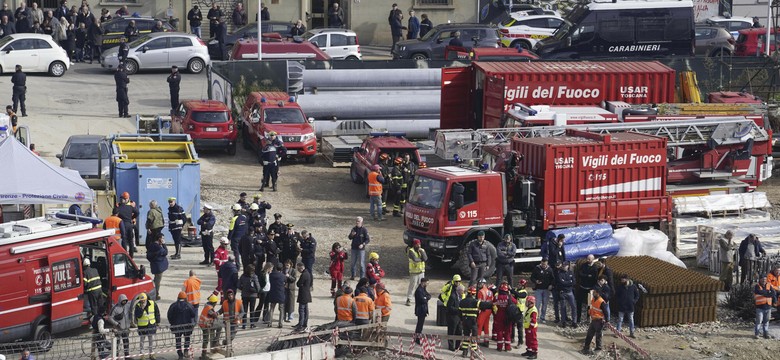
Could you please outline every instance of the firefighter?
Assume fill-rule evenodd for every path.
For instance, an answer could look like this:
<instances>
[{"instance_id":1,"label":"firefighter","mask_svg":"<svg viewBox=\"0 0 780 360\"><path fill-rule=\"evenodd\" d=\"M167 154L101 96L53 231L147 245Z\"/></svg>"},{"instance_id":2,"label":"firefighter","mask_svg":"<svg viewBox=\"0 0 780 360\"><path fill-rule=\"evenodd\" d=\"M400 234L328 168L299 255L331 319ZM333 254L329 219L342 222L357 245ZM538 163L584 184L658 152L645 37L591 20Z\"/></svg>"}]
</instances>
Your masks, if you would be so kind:
<instances>
[{"instance_id":1,"label":"firefighter","mask_svg":"<svg viewBox=\"0 0 780 360\"><path fill-rule=\"evenodd\" d=\"M89 303L91 314L97 314L98 309L101 307L102 297L102 290L101 279L97 269L91 267L91 263L90 259L86 258L83 261L84 285L85 293Z\"/></svg>"},{"instance_id":2,"label":"firefighter","mask_svg":"<svg viewBox=\"0 0 780 360\"><path fill-rule=\"evenodd\" d=\"M208 360L207 351L210 347L212 352L216 350L221 333L221 327L219 322L217 321L218 315L214 309L218 301L218 297L213 294L208 297L207 302L201 313L198 321L198 325L201 329L203 331L202 344L201 360Z\"/></svg>"},{"instance_id":3,"label":"firefighter","mask_svg":"<svg viewBox=\"0 0 780 360\"><path fill-rule=\"evenodd\" d=\"M400 217L401 215L402 208L405 204L405 192L407 185L404 181L403 172L401 166L403 161L399 156L394 161L396 166L392 169L391 176L391 190L394 198L393 211L393 217Z\"/></svg>"},{"instance_id":4,"label":"firefighter","mask_svg":"<svg viewBox=\"0 0 780 360\"><path fill-rule=\"evenodd\" d=\"M387 209L387 203L388 193L390 189L391 181L392 165L390 157L387 153L381 153L379 159L380 173L384 181L382 189L381 201L382 207L382 215L390 213Z\"/></svg>"},{"instance_id":5,"label":"firefighter","mask_svg":"<svg viewBox=\"0 0 780 360\"><path fill-rule=\"evenodd\" d=\"M402 169L404 180L406 184L406 193L404 199L408 199L408 191L412 188L415 174L418 168L417 164L411 161L411 157L409 153L403 154L402 165Z\"/></svg>"},{"instance_id":6,"label":"firefighter","mask_svg":"<svg viewBox=\"0 0 780 360\"><path fill-rule=\"evenodd\" d=\"M222 265L228 261L230 252L228 248L230 245L230 240L226 237L222 237L220 240L220 244L215 252L214 263L217 274L219 274L219 271ZM222 279L217 275L218 281L218 285L216 289L218 291L222 291Z\"/></svg>"},{"instance_id":7,"label":"firefighter","mask_svg":"<svg viewBox=\"0 0 780 360\"><path fill-rule=\"evenodd\" d=\"M511 341L510 337L511 331L510 326L512 325L507 316L507 307L511 304L516 304L516 300L509 294L509 284L503 281L499 287L498 293L494 298L493 304L494 318L494 332L496 333L497 349L499 351L507 351L511 350Z\"/></svg>"},{"instance_id":8,"label":"firefighter","mask_svg":"<svg viewBox=\"0 0 780 360\"><path fill-rule=\"evenodd\" d=\"M186 220L186 215L183 208L177 204L175 196L167 199L169 204L168 213L168 222L169 230L172 236L175 246L175 254L170 259L181 259L182 237L182 231L184 223Z\"/></svg>"},{"instance_id":9,"label":"firefighter","mask_svg":"<svg viewBox=\"0 0 780 360\"><path fill-rule=\"evenodd\" d=\"M537 329L538 323L538 312L535 305L536 299L533 295L526 298L526 310L523 317L523 326L525 334L527 351L522 354L530 359L536 359L538 351Z\"/></svg>"},{"instance_id":10,"label":"firefighter","mask_svg":"<svg viewBox=\"0 0 780 360\"><path fill-rule=\"evenodd\" d=\"M228 238L230 242L231 249L237 261L237 266L241 266L240 260L241 258L239 250L240 239L245 235L248 230L248 224L247 219L240 204L237 203L232 206L233 214L229 227Z\"/></svg>"},{"instance_id":11,"label":"firefighter","mask_svg":"<svg viewBox=\"0 0 780 360\"><path fill-rule=\"evenodd\" d=\"M477 348L477 317L479 313L479 308L480 302L476 297L477 290L475 286L470 286L466 297L460 301L459 308L461 319L464 338L460 348L463 352L463 357L467 357L470 352L476 352Z\"/></svg>"},{"instance_id":12,"label":"firefighter","mask_svg":"<svg viewBox=\"0 0 780 360\"><path fill-rule=\"evenodd\" d=\"M490 331L490 320L492 313L492 309L485 309L481 310L477 318L477 335L480 340L480 345L484 347L489 347ZM483 278L479 280L478 285L477 299L481 301L492 301L493 297L492 291L487 287L486 280Z\"/></svg>"},{"instance_id":13,"label":"firefighter","mask_svg":"<svg viewBox=\"0 0 780 360\"><path fill-rule=\"evenodd\" d=\"M263 166L263 172L262 183L259 191L264 191L264 188L269 186L269 179L272 185L273 191L277 191L278 167L278 163L280 159L286 152L283 142L278 138L276 132L271 131L266 140L261 155L261 159Z\"/></svg>"},{"instance_id":14,"label":"firefighter","mask_svg":"<svg viewBox=\"0 0 780 360\"><path fill-rule=\"evenodd\" d=\"M527 284L527 279L520 279L518 283L518 287L511 290L511 294L515 299L520 312L522 314L527 310L526 302L526 298L528 297ZM517 324L518 340L518 349L523 343L523 336L524 330L522 323L518 322ZM513 339L515 330L513 326L512 331L513 335L510 337L510 346Z\"/></svg>"},{"instance_id":15,"label":"firefighter","mask_svg":"<svg viewBox=\"0 0 780 360\"><path fill-rule=\"evenodd\" d=\"M366 276L369 280L369 284L372 287L381 282L382 279L385 275L385 271L381 267L379 263L379 255L375 252L371 252L369 255L369 262L366 268ZM376 293L376 291L373 292Z\"/></svg>"},{"instance_id":16,"label":"firefighter","mask_svg":"<svg viewBox=\"0 0 780 360\"><path fill-rule=\"evenodd\" d=\"M204 252L204 261L199 263L202 265L208 265L214 262L213 232L213 228L216 222L216 218L212 211L213 210L212 206L205 204L203 207L203 215L198 219L197 223L201 228L201 233L202 245Z\"/></svg>"}]
</instances>

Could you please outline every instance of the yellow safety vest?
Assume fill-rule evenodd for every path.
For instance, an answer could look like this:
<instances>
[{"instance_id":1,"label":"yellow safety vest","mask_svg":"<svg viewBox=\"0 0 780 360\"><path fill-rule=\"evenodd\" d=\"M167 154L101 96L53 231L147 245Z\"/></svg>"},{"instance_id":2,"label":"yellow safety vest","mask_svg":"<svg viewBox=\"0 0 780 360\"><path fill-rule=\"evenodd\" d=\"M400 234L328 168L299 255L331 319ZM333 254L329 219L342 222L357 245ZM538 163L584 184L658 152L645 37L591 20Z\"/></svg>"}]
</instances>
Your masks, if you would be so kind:
<instances>
[{"instance_id":1,"label":"yellow safety vest","mask_svg":"<svg viewBox=\"0 0 780 360\"><path fill-rule=\"evenodd\" d=\"M517 301L518 301L517 305L519 309L521 312L525 312L527 308L526 303L527 293L527 290L523 289L516 291L519 293L524 293L526 296L526 297L523 298L517 297Z\"/></svg>"},{"instance_id":2,"label":"yellow safety vest","mask_svg":"<svg viewBox=\"0 0 780 360\"><path fill-rule=\"evenodd\" d=\"M238 216L236 215L237 216L233 216L230 221L229 230L233 230L235 225L236 219L237 221Z\"/></svg>"},{"instance_id":3,"label":"yellow safety vest","mask_svg":"<svg viewBox=\"0 0 780 360\"><path fill-rule=\"evenodd\" d=\"M425 270L425 262L423 261L417 262L413 261L410 257L409 262L409 273L412 274L419 274L424 272ZM414 253L417 258L420 258L420 253L418 253L413 247L408 250Z\"/></svg>"},{"instance_id":4,"label":"yellow safety vest","mask_svg":"<svg viewBox=\"0 0 780 360\"><path fill-rule=\"evenodd\" d=\"M531 328L531 322L532 314L537 313L537 309L535 305L525 312L523 324L524 324L524 329L528 329ZM537 317L537 322L533 324L533 328L536 328L538 325L538 314Z\"/></svg>"},{"instance_id":5,"label":"yellow safety vest","mask_svg":"<svg viewBox=\"0 0 780 360\"><path fill-rule=\"evenodd\" d=\"M141 316L137 318L137 325L140 327L152 325L156 325L156 320L154 312L155 303L151 300L148 300L148 304L143 310L143 312ZM148 309L149 311L150 308L153 312L149 313Z\"/></svg>"}]
</instances>

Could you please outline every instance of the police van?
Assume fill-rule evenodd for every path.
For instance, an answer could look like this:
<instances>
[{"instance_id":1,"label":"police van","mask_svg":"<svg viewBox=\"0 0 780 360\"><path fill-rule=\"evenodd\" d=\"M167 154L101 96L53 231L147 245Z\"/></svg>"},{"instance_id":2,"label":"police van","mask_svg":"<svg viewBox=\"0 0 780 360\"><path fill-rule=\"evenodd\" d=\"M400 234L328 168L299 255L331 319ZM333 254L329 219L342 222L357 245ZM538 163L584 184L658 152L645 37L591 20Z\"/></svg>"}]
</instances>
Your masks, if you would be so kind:
<instances>
[{"instance_id":1,"label":"police van","mask_svg":"<svg viewBox=\"0 0 780 360\"><path fill-rule=\"evenodd\" d=\"M533 50L544 59L576 59L638 57L693 56L695 49L695 37L693 4L691 0L671 1L667 0L623 1L614 0L610 2L593 2L579 4L567 15L566 19L551 37L540 40Z\"/></svg>"}]
</instances>

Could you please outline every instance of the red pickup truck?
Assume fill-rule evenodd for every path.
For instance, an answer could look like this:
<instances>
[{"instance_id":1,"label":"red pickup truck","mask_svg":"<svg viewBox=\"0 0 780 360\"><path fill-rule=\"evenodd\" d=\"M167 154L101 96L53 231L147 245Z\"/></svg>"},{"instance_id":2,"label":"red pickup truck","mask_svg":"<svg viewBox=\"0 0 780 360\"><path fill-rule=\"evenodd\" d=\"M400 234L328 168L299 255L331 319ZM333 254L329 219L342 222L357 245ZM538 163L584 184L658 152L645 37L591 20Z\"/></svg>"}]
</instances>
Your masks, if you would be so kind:
<instances>
[{"instance_id":1,"label":"red pickup truck","mask_svg":"<svg viewBox=\"0 0 780 360\"><path fill-rule=\"evenodd\" d=\"M317 150L317 141L312 124L313 118L307 119L302 110L294 98L283 92L252 92L247 97L241 112L242 140L244 148L248 150L253 149L260 158L268 134L272 131L277 133L287 150L287 158L303 158L311 164L315 161Z\"/></svg>"},{"instance_id":2,"label":"red pickup truck","mask_svg":"<svg viewBox=\"0 0 780 360\"><path fill-rule=\"evenodd\" d=\"M353 158L350 171L351 180L357 184L363 184L368 175L370 167L375 164L379 164L379 156L383 153L387 153L391 160L397 157L402 157L408 153L412 162L418 164L418 168L424 168L427 166L420 155L417 146L405 138L403 133L383 132L381 133L371 133L369 137L365 139L361 146L353 148Z\"/></svg>"}]
</instances>

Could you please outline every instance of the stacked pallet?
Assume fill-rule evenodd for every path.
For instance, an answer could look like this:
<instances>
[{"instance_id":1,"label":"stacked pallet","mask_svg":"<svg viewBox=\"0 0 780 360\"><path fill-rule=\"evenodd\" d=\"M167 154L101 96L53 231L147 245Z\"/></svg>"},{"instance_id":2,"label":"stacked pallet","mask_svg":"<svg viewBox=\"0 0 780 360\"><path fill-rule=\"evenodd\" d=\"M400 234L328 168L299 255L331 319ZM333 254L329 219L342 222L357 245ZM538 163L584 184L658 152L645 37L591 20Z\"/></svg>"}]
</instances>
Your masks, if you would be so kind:
<instances>
[{"instance_id":1,"label":"stacked pallet","mask_svg":"<svg viewBox=\"0 0 780 360\"><path fill-rule=\"evenodd\" d=\"M647 290L647 294L642 294L636 308L634 317L637 325L641 327L662 326L683 323L698 323L716 320L717 293L722 287L720 282L704 275L649 256L635 256L631 257L611 257L607 264L613 269L615 281L617 286L621 275L625 274L636 283L640 284ZM617 302L612 302L612 313L617 315Z\"/></svg>"}]
</instances>

